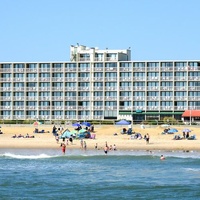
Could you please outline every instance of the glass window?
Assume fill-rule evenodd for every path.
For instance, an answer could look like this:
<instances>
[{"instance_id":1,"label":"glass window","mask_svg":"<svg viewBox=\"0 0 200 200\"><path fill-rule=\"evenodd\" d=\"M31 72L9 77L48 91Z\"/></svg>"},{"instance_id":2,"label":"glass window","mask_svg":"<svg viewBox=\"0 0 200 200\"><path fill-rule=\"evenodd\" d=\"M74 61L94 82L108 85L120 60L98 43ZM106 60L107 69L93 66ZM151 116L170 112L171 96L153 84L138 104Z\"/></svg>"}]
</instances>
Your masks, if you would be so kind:
<instances>
[{"instance_id":1,"label":"glass window","mask_svg":"<svg viewBox=\"0 0 200 200\"><path fill-rule=\"evenodd\" d=\"M102 68L103 67L103 63L94 63L94 67L97 68Z\"/></svg>"},{"instance_id":2,"label":"glass window","mask_svg":"<svg viewBox=\"0 0 200 200\"><path fill-rule=\"evenodd\" d=\"M48 63L42 63L41 65L40 63L40 68L50 68L50 64Z\"/></svg>"},{"instance_id":3,"label":"glass window","mask_svg":"<svg viewBox=\"0 0 200 200\"><path fill-rule=\"evenodd\" d=\"M116 62L113 62L109 63L105 63L105 67L108 68L116 68L117 67L117 63Z\"/></svg>"},{"instance_id":4,"label":"glass window","mask_svg":"<svg viewBox=\"0 0 200 200\"><path fill-rule=\"evenodd\" d=\"M133 65L135 67L145 67L145 62L134 62Z\"/></svg>"},{"instance_id":5,"label":"glass window","mask_svg":"<svg viewBox=\"0 0 200 200\"><path fill-rule=\"evenodd\" d=\"M173 62L161 62L161 66L164 67L173 67Z\"/></svg>"},{"instance_id":6,"label":"glass window","mask_svg":"<svg viewBox=\"0 0 200 200\"><path fill-rule=\"evenodd\" d=\"M65 67L70 68L76 68L77 67L76 63L67 63L66 62Z\"/></svg>"},{"instance_id":7,"label":"glass window","mask_svg":"<svg viewBox=\"0 0 200 200\"><path fill-rule=\"evenodd\" d=\"M53 63L53 68L62 68L63 66L63 64L61 63Z\"/></svg>"},{"instance_id":8,"label":"glass window","mask_svg":"<svg viewBox=\"0 0 200 200\"><path fill-rule=\"evenodd\" d=\"M159 66L159 62L147 62L147 67L158 67Z\"/></svg>"}]
</instances>

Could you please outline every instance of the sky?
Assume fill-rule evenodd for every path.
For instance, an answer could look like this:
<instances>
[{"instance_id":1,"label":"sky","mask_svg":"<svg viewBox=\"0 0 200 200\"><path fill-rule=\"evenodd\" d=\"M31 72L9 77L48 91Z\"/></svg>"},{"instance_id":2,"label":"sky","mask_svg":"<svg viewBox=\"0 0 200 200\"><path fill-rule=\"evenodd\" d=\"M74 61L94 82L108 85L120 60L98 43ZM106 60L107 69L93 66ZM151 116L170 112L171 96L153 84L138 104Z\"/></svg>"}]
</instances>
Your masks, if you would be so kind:
<instances>
[{"instance_id":1,"label":"sky","mask_svg":"<svg viewBox=\"0 0 200 200\"><path fill-rule=\"evenodd\" d=\"M200 60L200 0L16 0L0 0L0 62L32 62L55 61L70 61L70 45L76 45L77 43L90 47L97 47L102 50L107 49L126 49L131 48L131 60L141 61L154 60Z\"/></svg>"}]
</instances>

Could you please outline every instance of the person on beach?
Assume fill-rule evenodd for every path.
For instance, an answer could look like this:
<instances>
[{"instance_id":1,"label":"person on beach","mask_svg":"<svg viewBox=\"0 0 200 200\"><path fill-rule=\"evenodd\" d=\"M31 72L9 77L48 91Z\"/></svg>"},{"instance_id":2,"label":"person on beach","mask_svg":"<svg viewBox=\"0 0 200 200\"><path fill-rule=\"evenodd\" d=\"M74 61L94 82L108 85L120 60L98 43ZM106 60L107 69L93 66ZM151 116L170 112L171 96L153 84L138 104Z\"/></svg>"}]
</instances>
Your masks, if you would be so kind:
<instances>
[{"instance_id":1,"label":"person on beach","mask_svg":"<svg viewBox=\"0 0 200 200\"><path fill-rule=\"evenodd\" d=\"M82 138L80 142L81 148L82 150L83 148L83 140Z\"/></svg>"},{"instance_id":2,"label":"person on beach","mask_svg":"<svg viewBox=\"0 0 200 200\"><path fill-rule=\"evenodd\" d=\"M160 160L165 160L165 158L162 154L160 157Z\"/></svg>"},{"instance_id":3,"label":"person on beach","mask_svg":"<svg viewBox=\"0 0 200 200\"><path fill-rule=\"evenodd\" d=\"M146 135L146 144L149 144L149 141L150 137L148 133Z\"/></svg>"},{"instance_id":4,"label":"person on beach","mask_svg":"<svg viewBox=\"0 0 200 200\"><path fill-rule=\"evenodd\" d=\"M88 149L87 148L87 145L85 140L84 142L84 150Z\"/></svg>"},{"instance_id":5,"label":"person on beach","mask_svg":"<svg viewBox=\"0 0 200 200\"><path fill-rule=\"evenodd\" d=\"M59 136L57 134L55 138L57 143L59 143Z\"/></svg>"},{"instance_id":6,"label":"person on beach","mask_svg":"<svg viewBox=\"0 0 200 200\"><path fill-rule=\"evenodd\" d=\"M97 150L98 146L97 142L95 145L95 149Z\"/></svg>"},{"instance_id":7,"label":"person on beach","mask_svg":"<svg viewBox=\"0 0 200 200\"><path fill-rule=\"evenodd\" d=\"M107 145L104 147L104 153L107 155L109 148Z\"/></svg>"},{"instance_id":8,"label":"person on beach","mask_svg":"<svg viewBox=\"0 0 200 200\"><path fill-rule=\"evenodd\" d=\"M66 145L63 143L61 143L62 151L64 155L66 150Z\"/></svg>"},{"instance_id":9,"label":"person on beach","mask_svg":"<svg viewBox=\"0 0 200 200\"><path fill-rule=\"evenodd\" d=\"M116 151L117 149L115 143L113 146L113 150Z\"/></svg>"}]
</instances>

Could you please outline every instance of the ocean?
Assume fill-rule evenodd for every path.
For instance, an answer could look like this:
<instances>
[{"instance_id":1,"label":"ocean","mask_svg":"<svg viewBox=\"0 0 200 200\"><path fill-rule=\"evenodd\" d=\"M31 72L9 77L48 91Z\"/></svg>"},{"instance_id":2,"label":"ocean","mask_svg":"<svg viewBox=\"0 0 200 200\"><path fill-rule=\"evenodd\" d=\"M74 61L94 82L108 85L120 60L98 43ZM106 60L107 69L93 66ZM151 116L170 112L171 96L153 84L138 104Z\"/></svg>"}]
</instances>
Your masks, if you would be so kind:
<instances>
[{"instance_id":1,"label":"ocean","mask_svg":"<svg viewBox=\"0 0 200 200\"><path fill-rule=\"evenodd\" d=\"M56 149L40 149L36 150L30 149L0 149L0 200L25 199L29 200L42 199L46 199L50 200L59 199L90 199L94 200L107 199L111 200L133 199L146 199L150 200L161 199L182 199L192 200L200 199L200 152L164 151L116 151L110 152L106 156L102 150L95 151L91 150L84 151L80 150L67 150L66 155L62 155L61 151ZM159 160L162 153L166 158L165 160Z\"/></svg>"}]
</instances>

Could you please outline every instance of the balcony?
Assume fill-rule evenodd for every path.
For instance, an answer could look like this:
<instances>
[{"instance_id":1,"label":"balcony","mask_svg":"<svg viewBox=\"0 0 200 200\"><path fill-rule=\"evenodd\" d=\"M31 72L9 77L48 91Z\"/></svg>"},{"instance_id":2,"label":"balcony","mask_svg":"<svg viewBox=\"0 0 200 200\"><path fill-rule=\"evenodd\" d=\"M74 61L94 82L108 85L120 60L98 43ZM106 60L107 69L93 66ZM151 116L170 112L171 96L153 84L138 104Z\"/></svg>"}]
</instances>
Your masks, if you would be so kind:
<instances>
[{"instance_id":1,"label":"balcony","mask_svg":"<svg viewBox=\"0 0 200 200\"><path fill-rule=\"evenodd\" d=\"M88 115L78 115L78 120L89 120L90 118L90 116Z\"/></svg>"},{"instance_id":2,"label":"balcony","mask_svg":"<svg viewBox=\"0 0 200 200\"><path fill-rule=\"evenodd\" d=\"M188 79L188 77L186 76L175 76L174 79L176 81L187 81Z\"/></svg>"},{"instance_id":3,"label":"balcony","mask_svg":"<svg viewBox=\"0 0 200 200\"><path fill-rule=\"evenodd\" d=\"M0 82L12 82L12 78L10 77L6 78L0 78Z\"/></svg>"},{"instance_id":4,"label":"balcony","mask_svg":"<svg viewBox=\"0 0 200 200\"><path fill-rule=\"evenodd\" d=\"M144 86L133 86L133 90L138 91L146 91L146 87Z\"/></svg>"},{"instance_id":5,"label":"balcony","mask_svg":"<svg viewBox=\"0 0 200 200\"><path fill-rule=\"evenodd\" d=\"M150 72L152 72L159 71L159 67L147 67L147 71Z\"/></svg>"},{"instance_id":6,"label":"balcony","mask_svg":"<svg viewBox=\"0 0 200 200\"><path fill-rule=\"evenodd\" d=\"M160 107L158 106L147 106L147 110L152 110L150 111L154 110L153 111L155 110L156 111L160 110Z\"/></svg>"},{"instance_id":7,"label":"balcony","mask_svg":"<svg viewBox=\"0 0 200 200\"><path fill-rule=\"evenodd\" d=\"M64 88L62 87L52 87L52 91L63 91Z\"/></svg>"},{"instance_id":8,"label":"balcony","mask_svg":"<svg viewBox=\"0 0 200 200\"><path fill-rule=\"evenodd\" d=\"M52 115L51 119L54 120L62 120L63 118L63 114L61 115Z\"/></svg>"},{"instance_id":9,"label":"balcony","mask_svg":"<svg viewBox=\"0 0 200 200\"><path fill-rule=\"evenodd\" d=\"M187 91L187 86L175 86L174 89L176 91Z\"/></svg>"},{"instance_id":10,"label":"balcony","mask_svg":"<svg viewBox=\"0 0 200 200\"><path fill-rule=\"evenodd\" d=\"M103 67L94 67L93 71L96 72L102 72L103 71Z\"/></svg>"},{"instance_id":11,"label":"balcony","mask_svg":"<svg viewBox=\"0 0 200 200\"><path fill-rule=\"evenodd\" d=\"M77 68L75 67L71 67L69 68L65 68L65 72L76 72L77 70Z\"/></svg>"},{"instance_id":12,"label":"balcony","mask_svg":"<svg viewBox=\"0 0 200 200\"><path fill-rule=\"evenodd\" d=\"M160 80L167 81L173 81L174 80L174 76L162 76L161 75Z\"/></svg>"},{"instance_id":13,"label":"balcony","mask_svg":"<svg viewBox=\"0 0 200 200\"><path fill-rule=\"evenodd\" d=\"M48 110L49 111L50 110L50 106L38 106L38 109L41 110Z\"/></svg>"},{"instance_id":14,"label":"balcony","mask_svg":"<svg viewBox=\"0 0 200 200\"><path fill-rule=\"evenodd\" d=\"M65 87L65 91L77 91L77 87Z\"/></svg>"},{"instance_id":15,"label":"balcony","mask_svg":"<svg viewBox=\"0 0 200 200\"><path fill-rule=\"evenodd\" d=\"M117 58L115 57L105 57L105 61L117 61Z\"/></svg>"},{"instance_id":16,"label":"balcony","mask_svg":"<svg viewBox=\"0 0 200 200\"><path fill-rule=\"evenodd\" d=\"M43 78L39 78L39 82L50 82L52 78L48 77L41 77Z\"/></svg>"},{"instance_id":17,"label":"balcony","mask_svg":"<svg viewBox=\"0 0 200 200\"><path fill-rule=\"evenodd\" d=\"M53 77L55 78L51 78L52 82L63 82L64 80L64 78L62 77Z\"/></svg>"},{"instance_id":18,"label":"balcony","mask_svg":"<svg viewBox=\"0 0 200 200\"><path fill-rule=\"evenodd\" d=\"M26 110L32 110L36 111L38 107L36 106L26 106L26 108L25 106Z\"/></svg>"},{"instance_id":19,"label":"balcony","mask_svg":"<svg viewBox=\"0 0 200 200\"><path fill-rule=\"evenodd\" d=\"M119 109L121 111L127 111L127 110L131 111L132 110L132 106L120 106Z\"/></svg>"},{"instance_id":20,"label":"balcony","mask_svg":"<svg viewBox=\"0 0 200 200\"><path fill-rule=\"evenodd\" d=\"M50 115L39 115L39 119L44 120L50 120Z\"/></svg>"},{"instance_id":21,"label":"balcony","mask_svg":"<svg viewBox=\"0 0 200 200\"><path fill-rule=\"evenodd\" d=\"M120 77L120 80L121 82L126 81L132 81L133 79L133 77Z\"/></svg>"},{"instance_id":22,"label":"balcony","mask_svg":"<svg viewBox=\"0 0 200 200\"><path fill-rule=\"evenodd\" d=\"M120 91L131 91L133 88L130 86L123 86L125 87L121 86L120 85L120 89L119 87Z\"/></svg>"},{"instance_id":23,"label":"balcony","mask_svg":"<svg viewBox=\"0 0 200 200\"><path fill-rule=\"evenodd\" d=\"M117 87L105 87L105 90L108 91L117 91Z\"/></svg>"},{"instance_id":24,"label":"balcony","mask_svg":"<svg viewBox=\"0 0 200 200\"><path fill-rule=\"evenodd\" d=\"M160 110L165 111L167 110L172 111L174 110L174 107L172 106L162 106L161 105Z\"/></svg>"},{"instance_id":25,"label":"balcony","mask_svg":"<svg viewBox=\"0 0 200 200\"><path fill-rule=\"evenodd\" d=\"M18 72L16 73L24 73L25 71L25 69L23 68L14 68L13 71L14 73Z\"/></svg>"},{"instance_id":26,"label":"balcony","mask_svg":"<svg viewBox=\"0 0 200 200\"><path fill-rule=\"evenodd\" d=\"M96 91L103 91L103 87L101 86L99 86L95 87L94 85L93 90Z\"/></svg>"},{"instance_id":27,"label":"balcony","mask_svg":"<svg viewBox=\"0 0 200 200\"><path fill-rule=\"evenodd\" d=\"M13 110L24 110L26 108L23 106L13 106Z\"/></svg>"},{"instance_id":28,"label":"balcony","mask_svg":"<svg viewBox=\"0 0 200 200\"><path fill-rule=\"evenodd\" d=\"M65 108L62 106L52 106L52 110L63 110Z\"/></svg>"},{"instance_id":29,"label":"balcony","mask_svg":"<svg viewBox=\"0 0 200 200\"><path fill-rule=\"evenodd\" d=\"M119 79L116 77L105 77L105 81L117 81Z\"/></svg>"},{"instance_id":30,"label":"balcony","mask_svg":"<svg viewBox=\"0 0 200 200\"><path fill-rule=\"evenodd\" d=\"M91 108L91 106L78 106L78 110L90 110Z\"/></svg>"},{"instance_id":31,"label":"balcony","mask_svg":"<svg viewBox=\"0 0 200 200\"><path fill-rule=\"evenodd\" d=\"M50 101L51 99L51 97L49 96L40 96L39 99L39 101Z\"/></svg>"},{"instance_id":32,"label":"balcony","mask_svg":"<svg viewBox=\"0 0 200 200\"><path fill-rule=\"evenodd\" d=\"M13 96L13 100L18 101L24 101L25 97L24 99L24 96Z\"/></svg>"},{"instance_id":33,"label":"balcony","mask_svg":"<svg viewBox=\"0 0 200 200\"><path fill-rule=\"evenodd\" d=\"M93 81L104 81L104 78L102 77L95 77L94 76Z\"/></svg>"},{"instance_id":34,"label":"balcony","mask_svg":"<svg viewBox=\"0 0 200 200\"><path fill-rule=\"evenodd\" d=\"M103 120L104 118L104 116L102 115L98 116L100 115L97 116L95 115L94 114L93 119L98 120Z\"/></svg>"},{"instance_id":35,"label":"balcony","mask_svg":"<svg viewBox=\"0 0 200 200\"><path fill-rule=\"evenodd\" d=\"M174 97L172 96L161 96L160 99L160 101L173 101Z\"/></svg>"},{"instance_id":36,"label":"balcony","mask_svg":"<svg viewBox=\"0 0 200 200\"><path fill-rule=\"evenodd\" d=\"M11 90L16 91L24 91L24 87L13 87L13 89ZM3 91L5 91L4 88Z\"/></svg>"},{"instance_id":37,"label":"balcony","mask_svg":"<svg viewBox=\"0 0 200 200\"><path fill-rule=\"evenodd\" d=\"M77 81L82 82L86 82L90 81L90 77L82 77L77 79L79 80Z\"/></svg>"},{"instance_id":38,"label":"balcony","mask_svg":"<svg viewBox=\"0 0 200 200\"><path fill-rule=\"evenodd\" d=\"M156 77L152 76L147 76L147 80L150 81L159 81L159 77L155 76Z\"/></svg>"},{"instance_id":39,"label":"balcony","mask_svg":"<svg viewBox=\"0 0 200 200\"><path fill-rule=\"evenodd\" d=\"M69 101L76 101L77 99L77 97L75 96L65 96L64 100Z\"/></svg>"},{"instance_id":40,"label":"balcony","mask_svg":"<svg viewBox=\"0 0 200 200\"><path fill-rule=\"evenodd\" d=\"M12 68L1 68L0 71L0 73L11 73L12 72Z\"/></svg>"},{"instance_id":41,"label":"balcony","mask_svg":"<svg viewBox=\"0 0 200 200\"><path fill-rule=\"evenodd\" d=\"M102 106L93 106L93 110L104 110L104 107Z\"/></svg>"},{"instance_id":42,"label":"balcony","mask_svg":"<svg viewBox=\"0 0 200 200\"><path fill-rule=\"evenodd\" d=\"M91 97L89 96L79 96L78 99L78 101L90 101Z\"/></svg>"},{"instance_id":43,"label":"balcony","mask_svg":"<svg viewBox=\"0 0 200 200\"><path fill-rule=\"evenodd\" d=\"M193 81L200 81L200 77L198 76L190 76L189 75L188 80Z\"/></svg>"},{"instance_id":44,"label":"balcony","mask_svg":"<svg viewBox=\"0 0 200 200\"><path fill-rule=\"evenodd\" d=\"M39 87L39 91L50 91L51 89L51 87ZM30 91L32 90L28 90L26 91Z\"/></svg>"},{"instance_id":45,"label":"balcony","mask_svg":"<svg viewBox=\"0 0 200 200\"><path fill-rule=\"evenodd\" d=\"M174 109L176 111L184 111L188 109L188 107L186 106L175 106Z\"/></svg>"},{"instance_id":46,"label":"balcony","mask_svg":"<svg viewBox=\"0 0 200 200\"><path fill-rule=\"evenodd\" d=\"M11 101L12 99L12 97L10 96L1 96L0 99L2 101Z\"/></svg>"},{"instance_id":47,"label":"balcony","mask_svg":"<svg viewBox=\"0 0 200 200\"><path fill-rule=\"evenodd\" d=\"M31 101L36 101L38 97L36 96L28 96L27 98L26 96L26 100Z\"/></svg>"},{"instance_id":48,"label":"balcony","mask_svg":"<svg viewBox=\"0 0 200 200\"><path fill-rule=\"evenodd\" d=\"M24 82L25 79L23 78L13 78L13 82Z\"/></svg>"},{"instance_id":49,"label":"balcony","mask_svg":"<svg viewBox=\"0 0 200 200\"><path fill-rule=\"evenodd\" d=\"M107 67L106 66L105 71L109 72L114 71L116 72L117 71L117 67Z\"/></svg>"},{"instance_id":50,"label":"balcony","mask_svg":"<svg viewBox=\"0 0 200 200\"><path fill-rule=\"evenodd\" d=\"M105 106L104 109L107 110L117 110L117 106Z\"/></svg>"},{"instance_id":51,"label":"balcony","mask_svg":"<svg viewBox=\"0 0 200 200\"><path fill-rule=\"evenodd\" d=\"M90 67L87 67L83 68L78 68L78 72L90 72L91 71Z\"/></svg>"},{"instance_id":52,"label":"balcony","mask_svg":"<svg viewBox=\"0 0 200 200\"><path fill-rule=\"evenodd\" d=\"M135 72L145 72L145 67L134 67L133 70Z\"/></svg>"},{"instance_id":53,"label":"balcony","mask_svg":"<svg viewBox=\"0 0 200 200\"><path fill-rule=\"evenodd\" d=\"M133 106L133 110L143 110L141 111L146 110L146 107L144 106Z\"/></svg>"},{"instance_id":54,"label":"balcony","mask_svg":"<svg viewBox=\"0 0 200 200\"><path fill-rule=\"evenodd\" d=\"M158 86L147 86L147 90L150 91L157 91L161 88Z\"/></svg>"},{"instance_id":55,"label":"balcony","mask_svg":"<svg viewBox=\"0 0 200 200\"><path fill-rule=\"evenodd\" d=\"M26 78L26 82L37 82L37 77L28 77L30 78Z\"/></svg>"},{"instance_id":56,"label":"balcony","mask_svg":"<svg viewBox=\"0 0 200 200\"><path fill-rule=\"evenodd\" d=\"M133 77L132 80L135 81L146 81L146 76L135 76L137 77Z\"/></svg>"},{"instance_id":57,"label":"balcony","mask_svg":"<svg viewBox=\"0 0 200 200\"><path fill-rule=\"evenodd\" d=\"M161 71L173 71L173 67L161 67Z\"/></svg>"},{"instance_id":58,"label":"balcony","mask_svg":"<svg viewBox=\"0 0 200 200\"><path fill-rule=\"evenodd\" d=\"M160 99L160 97L158 96L148 96L147 99L147 101L159 101Z\"/></svg>"},{"instance_id":59,"label":"balcony","mask_svg":"<svg viewBox=\"0 0 200 200\"><path fill-rule=\"evenodd\" d=\"M190 97L189 95L188 100L189 101L200 101L200 96Z\"/></svg>"},{"instance_id":60,"label":"balcony","mask_svg":"<svg viewBox=\"0 0 200 200\"><path fill-rule=\"evenodd\" d=\"M100 96L94 96L93 99L93 101L103 101L104 97Z\"/></svg>"},{"instance_id":61,"label":"balcony","mask_svg":"<svg viewBox=\"0 0 200 200\"><path fill-rule=\"evenodd\" d=\"M50 72L52 70L49 68L39 68L38 71L39 73L44 72Z\"/></svg>"},{"instance_id":62,"label":"balcony","mask_svg":"<svg viewBox=\"0 0 200 200\"><path fill-rule=\"evenodd\" d=\"M76 115L66 115L65 114L64 119L72 120L75 120L76 119Z\"/></svg>"},{"instance_id":63,"label":"balcony","mask_svg":"<svg viewBox=\"0 0 200 200\"><path fill-rule=\"evenodd\" d=\"M188 99L188 97L186 96L174 96L174 100L177 101L187 101Z\"/></svg>"},{"instance_id":64,"label":"balcony","mask_svg":"<svg viewBox=\"0 0 200 200\"><path fill-rule=\"evenodd\" d=\"M78 87L78 90L81 91L89 91L91 89L88 87Z\"/></svg>"},{"instance_id":65,"label":"balcony","mask_svg":"<svg viewBox=\"0 0 200 200\"><path fill-rule=\"evenodd\" d=\"M52 68L52 72L63 72L63 68Z\"/></svg>"},{"instance_id":66,"label":"balcony","mask_svg":"<svg viewBox=\"0 0 200 200\"><path fill-rule=\"evenodd\" d=\"M65 106L64 109L67 110L76 110L77 108L77 106Z\"/></svg>"},{"instance_id":67,"label":"balcony","mask_svg":"<svg viewBox=\"0 0 200 200\"><path fill-rule=\"evenodd\" d=\"M55 96L51 97L51 100L56 101L63 101L64 99L64 97L62 96Z\"/></svg>"},{"instance_id":68,"label":"balcony","mask_svg":"<svg viewBox=\"0 0 200 200\"><path fill-rule=\"evenodd\" d=\"M29 72L33 72L37 73L37 68L33 69L34 68L26 68L26 72L29 73Z\"/></svg>"},{"instance_id":69,"label":"balcony","mask_svg":"<svg viewBox=\"0 0 200 200\"><path fill-rule=\"evenodd\" d=\"M165 91L172 91L173 90L173 86L160 86L160 90Z\"/></svg>"},{"instance_id":70,"label":"balcony","mask_svg":"<svg viewBox=\"0 0 200 200\"><path fill-rule=\"evenodd\" d=\"M131 100L135 97L127 96L120 96L119 99L121 101L133 101ZM117 100L117 99L116 98L116 100Z\"/></svg>"},{"instance_id":71,"label":"balcony","mask_svg":"<svg viewBox=\"0 0 200 200\"><path fill-rule=\"evenodd\" d=\"M66 77L65 80L65 82L76 82L77 81L77 77Z\"/></svg>"},{"instance_id":72,"label":"balcony","mask_svg":"<svg viewBox=\"0 0 200 200\"><path fill-rule=\"evenodd\" d=\"M120 72L132 72L132 68L130 67L120 67Z\"/></svg>"},{"instance_id":73,"label":"balcony","mask_svg":"<svg viewBox=\"0 0 200 200\"><path fill-rule=\"evenodd\" d=\"M10 106L0 106L1 111L4 110L11 110L13 108Z\"/></svg>"},{"instance_id":74,"label":"balcony","mask_svg":"<svg viewBox=\"0 0 200 200\"><path fill-rule=\"evenodd\" d=\"M118 98L115 96L106 96L105 99L105 101L117 101Z\"/></svg>"},{"instance_id":75,"label":"balcony","mask_svg":"<svg viewBox=\"0 0 200 200\"><path fill-rule=\"evenodd\" d=\"M13 115L12 119L13 117L13 120L23 120L25 117L25 115Z\"/></svg>"},{"instance_id":76,"label":"balcony","mask_svg":"<svg viewBox=\"0 0 200 200\"><path fill-rule=\"evenodd\" d=\"M147 97L143 96L135 96L134 95L133 100L138 101L145 101L145 98Z\"/></svg>"}]
</instances>

